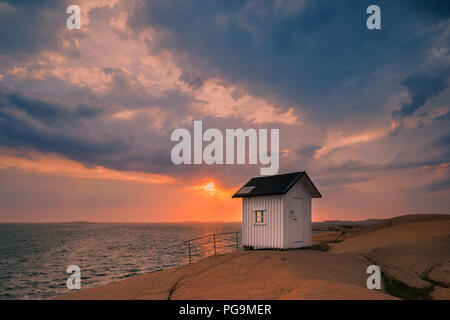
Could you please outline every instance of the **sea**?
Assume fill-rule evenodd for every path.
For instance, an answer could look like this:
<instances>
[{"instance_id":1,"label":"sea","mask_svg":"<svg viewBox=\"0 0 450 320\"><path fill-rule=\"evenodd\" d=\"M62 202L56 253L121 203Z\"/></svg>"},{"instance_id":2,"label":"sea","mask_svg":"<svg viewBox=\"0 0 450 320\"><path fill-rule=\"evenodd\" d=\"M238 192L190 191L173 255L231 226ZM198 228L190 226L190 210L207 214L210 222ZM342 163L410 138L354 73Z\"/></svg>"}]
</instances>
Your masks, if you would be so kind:
<instances>
[{"instance_id":1,"label":"sea","mask_svg":"<svg viewBox=\"0 0 450 320\"><path fill-rule=\"evenodd\" d=\"M189 246L183 241L214 234L232 232L228 234L216 236L216 253L221 254L241 249L240 234L236 235L241 229L241 223L77 223L6 223L0 224L0 299L46 299L69 293L66 282L70 274L66 273L68 266L75 265L81 269L81 290L107 284L131 277L189 263ZM212 236L190 242L192 262L204 257L214 254L214 244Z\"/></svg>"}]
</instances>

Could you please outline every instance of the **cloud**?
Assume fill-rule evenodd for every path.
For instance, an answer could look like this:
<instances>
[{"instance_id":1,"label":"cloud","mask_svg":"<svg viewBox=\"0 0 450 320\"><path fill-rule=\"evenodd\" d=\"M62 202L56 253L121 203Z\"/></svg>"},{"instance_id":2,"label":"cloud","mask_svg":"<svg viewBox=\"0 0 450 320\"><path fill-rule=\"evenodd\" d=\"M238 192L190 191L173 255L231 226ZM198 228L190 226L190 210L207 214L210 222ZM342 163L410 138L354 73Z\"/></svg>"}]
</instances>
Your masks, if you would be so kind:
<instances>
[{"instance_id":1,"label":"cloud","mask_svg":"<svg viewBox=\"0 0 450 320\"><path fill-rule=\"evenodd\" d=\"M425 63L431 47L435 46L444 37L445 26L436 22L428 16L443 14L438 10L430 10L426 17L422 17L422 10L403 1L382 1L378 3L383 9L383 29L377 32L369 31L365 26L365 11L370 1L341 1L333 3L328 1L309 1L297 6L287 6L278 1L270 2L240 1L214 2L207 5L202 1L191 1L187 4L169 0L165 1L144 1L129 17L128 26L137 33L151 32L152 38L149 44L151 50L171 50L183 71L182 80L197 89L210 78L219 77L230 83L244 88L252 95L270 99L301 109L322 122L339 121L358 111L366 115L379 113L380 104L386 103L399 83L391 74L405 75ZM375 92L382 92L381 96L376 97ZM193 68L195 75L189 75Z\"/></svg>"},{"instance_id":2,"label":"cloud","mask_svg":"<svg viewBox=\"0 0 450 320\"><path fill-rule=\"evenodd\" d=\"M162 175L139 172L127 171L126 172L113 170L98 166L87 167L82 165L78 162L66 159L60 156L52 154L48 155L44 155L36 152L27 153L27 158L9 155L0 155L0 169L5 170L16 169L24 171L66 177L81 179L110 180L140 182L152 184L173 184L177 182L174 178Z\"/></svg>"},{"instance_id":3,"label":"cloud","mask_svg":"<svg viewBox=\"0 0 450 320\"><path fill-rule=\"evenodd\" d=\"M146 173L156 173L169 172L172 165L170 158L170 150L167 144L170 137L153 130L150 126L140 124L141 118L134 119L121 124L122 119L113 119L108 112L93 106L81 105L70 106L70 105L51 103L36 97L26 97L17 93L6 93L0 90L0 146L30 149L44 154L55 153L71 160L78 161L86 167L100 166L110 169L126 171L138 171Z\"/></svg>"},{"instance_id":4,"label":"cloud","mask_svg":"<svg viewBox=\"0 0 450 320\"><path fill-rule=\"evenodd\" d=\"M420 159L409 159L405 157L407 155L401 155L390 161L383 163L372 163L364 161L350 159L342 162L340 164L328 166L325 172L330 173L338 172L343 173L372 172L385 172L390 170L419 169L425 167L437 167L449 163L450 156L450 152L446 151L432 155L427 155Z\"/></svg>"},{"instance_id":5,"label":"cloud","mask_svg":"<svg viewBox=\"0 0 450 320\"><path fill-rule=\"evenodd\" d=\"M447 148L450 146L450 133L445 133L447 134L442 135L433 141L432 145L438 148L442 147Z\"/></svg>"},{"instance_id":6,"label":"cloud","mask_svg":"<svg viewBox=\"0 0 450 320\"><path fill-rule=\"evenodd\" d=\"M434 73L415 73L409 76L402 81L402 85L406 87L411 98L411 102L402 105L401 109L393 111L393 117L405 118L414 114L416 110L425 104L430 99L437 96L448 88L448 84L447 79L450 75L450 68L447 67Z\"/></svg>"},{"instance_id":7,"label":"cloud","mask_svg":"<svg viewBox=\"0 0 450 320\"><path fill-rule=\"evenodd\" d=\"M446 113L435 116L434 120L435 119L436 120L449 121L450 119L450 111L449 111Z\"/></svg>"},{"instance_id":8,"label":"cloud","mask_svg":"<svg viewBox=\"0 0 450 320\"><path fill-rule=\"evenodd\" d=\"M72 105L65 103L47 101L38 96L25 95L2 88L0 92L0 146L30 150L45 154L51 153L60 155L68 159L77 161L87 168L103 167L107 169L169 175L180 175L189 179L197 179L203 176L218 176L228 180L234 168L221 168L217 166L175 166L170 159L171 148L174 144L170 142L171 129L180 124L178 121L184 121L183 127L192 130L192 114L181 110L182 106L170 105L169 101L165 101L166 97L156 98L148 97L147 103L159 103L159 107L151 108L145 107L125 109L109 108L82 104ZM198 117L204 121L205 127L225 128L238 127L246 128L248 125L235 118L218 118L203 115ZM249 168L240 168L235 172L245 172ZM255 173L258 168L254 166Z\"/></svg>"},{"instance_id":9,"label":"cloud","mask_svg":"<svg viewBox=\"0 0 450 320\"><path fill-rule=\"evenodd\" d=\"M65 29L66 13L67 1L55 0L33 1L17 0L19 1L12 0L2 4L0 8L0 54L7 55L19 59L32 55L43 50L62 49L64 41L71 41L79 35L66 33L64 37L61 36L61 31ZM72 50L65 53L76 55L78 52Z\"/></svg>"},{"instance_id":10,"label":"cloud","mask_svg":"<svg viewBox=\"0 0 450 320\"><path fill-rule=\"evenodd\" d=\"M314 155L314 158L318 159L322 157L331 152L353 145L363 143L367 143L374 140L379 139L388 135L389 130L382 128L369 131L362 132L347 136L344 136L342 132L328 132L327 139L326 143L319 149L317 149Z\"/></svg>"},{"instance_id":11,"label":"cloud","mask_svg":"<svg viewBox=\"0 0 450 320\"><path fill-rule=\"evenodd\" d=\"M295 153L300 156L306 158L312 158L319 149L321 149L321 146L319 145L306 145L296 150Z\"/></svg>"},{"instance_id":12,"label":"cloud","mask_svg":"<svg viewBox=\"0 0 450 320\"><path fill-rule=\"evenodd\" d=\"M364 182L373 181L375 177L365 176L352 176L344 175L346 176L338 175L337 176L331 177L330 176L326 177L321 177L317 179L318 183L318 185L320 185L327 189L332 188L339 188L353 184Z\"/></svg>"},{"instance_id":13,"label":"cloud","mask_svg":"<svg viewBox=\"0 0 450 320\"><path fill-rule=\"evenodd\" d=\"M446 178L433 181L429 184L428 184L426 189L429 191L445 191L450 190L450 178L448 177L446 177Z\"/></svg>"},{"instance_id":14,"label":"cloud","mask_svg":"<svg viewBox=\"0 0 450 320\"><path fill-rule=\"evenodd\" d=\"M126 144L120 139L104 139L99 136L94 137L85 132L87 120L98 118L102 112L96 108L83 105L79 105L72 107L59 105L34 98L26 97L16 92L9 93L4 90L0 90L0 144L6 146L22 146L36 149L45 152L57 152L74 159L87 161L97 154L112 154L124 150Z\"/></svg>"},{"instance_id":15,"label":"cloud","mask_svg":"<svg viewBox=\"0 0 450 320\"><path fill-rule=\"evenodd\" d=\"M434 0L430 0L425 2L420 0L411 0L405 4L422 16L436 20L443 20L447 19L450 15L450 3L446 1Z\"/></svg>"},{"instance_id":16,"label":"cloud","mask_svg":"<svg viewBox=\"0 0 450 320\"><path fill-rule=\"evenodd\" d=\"M65 123L75 121L78 119L95 117L101 114L103 112L99 108L83 105L79 105L69 108L65 108L55 104L36 99L33 99L26 97L19 93L6 93L0 87L0 109L4 114L6 116L8 110L12 112L12 109L19 110L25 113L25 115L32 117L46 124L51 124L57 122L63 122Z\"/></svg>"}]
</instances>

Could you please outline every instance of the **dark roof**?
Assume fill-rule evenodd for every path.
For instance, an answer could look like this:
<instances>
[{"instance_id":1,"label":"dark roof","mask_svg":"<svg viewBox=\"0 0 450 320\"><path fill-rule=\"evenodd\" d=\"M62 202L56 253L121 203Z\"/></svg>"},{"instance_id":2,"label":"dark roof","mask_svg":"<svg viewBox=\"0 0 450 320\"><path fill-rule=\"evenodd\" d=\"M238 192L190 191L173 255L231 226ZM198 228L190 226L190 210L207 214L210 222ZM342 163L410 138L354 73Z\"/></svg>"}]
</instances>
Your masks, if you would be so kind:
<instances>
[{"instance_id":1,"label":"dark roof","mask_svg":"<svg viewBox=\"0 0 450 320\"><path fill-rule=\"evenodd\" d=\"M320 198L321 195L308 176L305 171L269 176L264 176L251 179L232 196L232 198L239 198L270 195L278 195L287 193L290 189L298 180L303 179L306 184L310 186L311 194L313 198Z\"/></svg>"}]
</instances>

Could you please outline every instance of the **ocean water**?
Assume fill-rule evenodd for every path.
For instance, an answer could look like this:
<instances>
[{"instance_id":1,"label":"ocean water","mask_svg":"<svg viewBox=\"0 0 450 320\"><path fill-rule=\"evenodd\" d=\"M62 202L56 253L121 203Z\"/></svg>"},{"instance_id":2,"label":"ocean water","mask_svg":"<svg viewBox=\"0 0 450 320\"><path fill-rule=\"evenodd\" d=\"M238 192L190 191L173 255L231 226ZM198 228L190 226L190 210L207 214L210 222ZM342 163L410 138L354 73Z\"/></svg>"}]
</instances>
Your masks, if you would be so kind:
<instances>
[{"instance_id":1,"label":"ocean water","mask_svg":"<svg viewBox=\"0 0 450 320\"><path fill-rule=\"evenodd\" d=\"M241 231L241 223L151 223L145 224L69 223L53 224L0 224L0 299L42 299L49 298L70 292L65 285L69 275L65 272L69 265L78 265L81 270L81 289L88 288L106 284L130 277L188 263L188 253L187 246L182 244L185 240L216 233ZM214 253L212 237L193 242L191 249L193 261ZM217 236L217 254L236 250L236 234Z\"/></svg>"}]
</instances>

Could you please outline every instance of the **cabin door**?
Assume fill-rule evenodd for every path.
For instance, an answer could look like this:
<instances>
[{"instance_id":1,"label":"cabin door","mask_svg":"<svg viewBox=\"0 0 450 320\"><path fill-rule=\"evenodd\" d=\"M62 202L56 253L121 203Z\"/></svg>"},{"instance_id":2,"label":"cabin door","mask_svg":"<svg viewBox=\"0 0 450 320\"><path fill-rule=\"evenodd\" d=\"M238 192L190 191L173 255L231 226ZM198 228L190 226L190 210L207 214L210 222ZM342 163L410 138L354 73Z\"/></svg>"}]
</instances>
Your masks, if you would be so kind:
<instances>
[{"instance_id":1,"label":"cabin door","mask_svg":"<svg viewBox=\"0 0 450 320\"><path fill-rule=\"evenodd\" d=\"M291 215L291 220L290 222L291 224L293 247L302 247L303 245L303 225L304 221L302 221L302 199L300 198L294 197L293 206L294 204L293 209Z\"/></svg>"}]
</instances>

